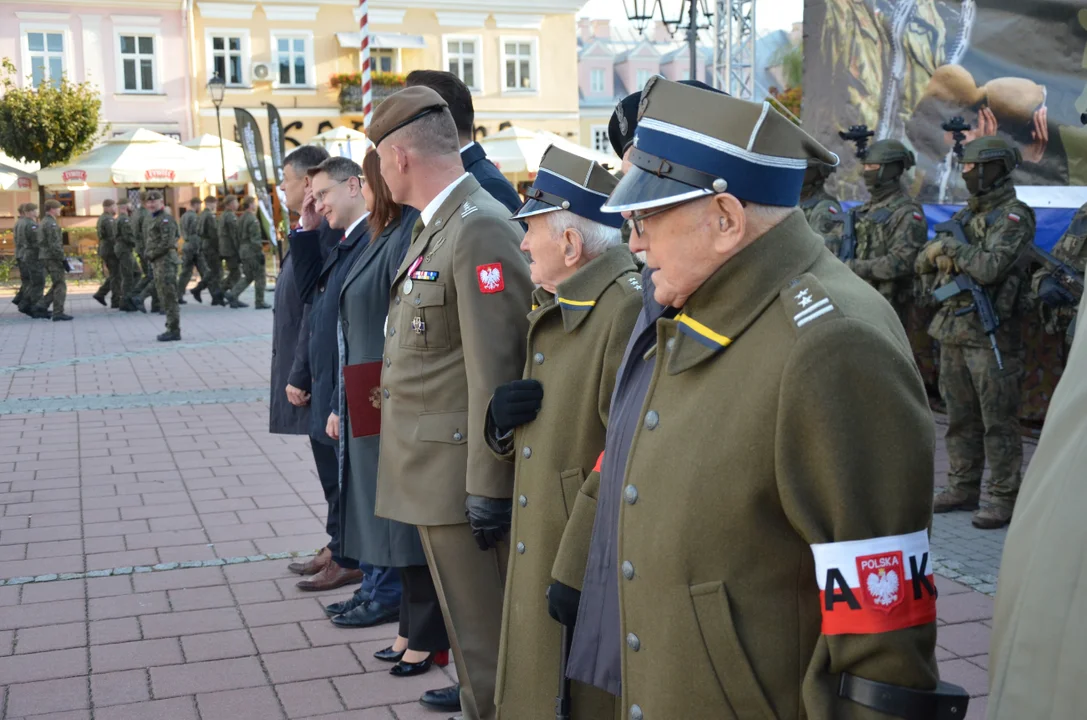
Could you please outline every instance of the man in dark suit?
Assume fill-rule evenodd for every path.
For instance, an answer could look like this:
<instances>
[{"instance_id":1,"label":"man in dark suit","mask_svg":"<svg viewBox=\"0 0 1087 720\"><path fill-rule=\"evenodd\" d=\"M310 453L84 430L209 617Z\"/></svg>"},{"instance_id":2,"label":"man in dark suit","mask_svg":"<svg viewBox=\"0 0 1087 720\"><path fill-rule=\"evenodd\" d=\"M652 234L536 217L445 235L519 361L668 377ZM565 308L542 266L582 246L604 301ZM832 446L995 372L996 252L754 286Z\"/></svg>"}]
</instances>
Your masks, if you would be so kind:
<instances>
[{"instance_id":1,"label":"man in dark suit","mask_svg":"<svg viewBox=\"0 0 1087 720\"><path fill-rule=\"evenodd\" d=\"M416 70L407 75L406 86L426 86L436 91L447 104L456 126L461 147L460 153L465 170L472 174L484 189L513 213L521 207L522 200L513 186L487 157L484 149L473 140L474 110L471 92L461 79L449 72L433 70Z\"/></svg>"}]
</instances>

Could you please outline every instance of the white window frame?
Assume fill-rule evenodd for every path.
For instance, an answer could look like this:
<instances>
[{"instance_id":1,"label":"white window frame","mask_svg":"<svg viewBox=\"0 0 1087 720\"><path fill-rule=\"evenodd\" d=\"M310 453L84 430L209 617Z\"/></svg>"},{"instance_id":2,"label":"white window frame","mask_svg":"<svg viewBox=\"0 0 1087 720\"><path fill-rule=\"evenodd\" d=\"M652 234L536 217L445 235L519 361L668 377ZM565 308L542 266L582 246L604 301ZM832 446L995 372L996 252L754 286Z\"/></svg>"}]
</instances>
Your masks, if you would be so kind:
<instances>
[{"instance_id":1,"label":"white window frame","mask_svg":"<svg viewBox=\"0 0 1087 720\"><path fill-rule=\"evenodd\" d=\"M636 91L641 91L650 78L654 76L655 73L651 70L641 69L635 69L635 81ZM641 73L647 73L645 82L639 82Z\"/></svg>"},{"instance_id":2,"label":"white window frame","mask_svg":"<svg viewBox=\"0 0 1087 720\"><path fill-rule=\"evenodd\" d=\"M500 46L500 64L499 68L501 89L504 95L514 95L539 94L540 88L538 38L533 36L501 36L499 40ZM530 62L531 84L529 88L516 87L512 88L506 86L506 61L513 58L506 54L506 43L527 43L530 47ZM516 59L522 59L519 54Z\"/></svg>"},{"instance_id":3,"label":"white window frame","mask_svg":"<svg viewBox=\"0 0 1087 720\"><path fill-rule=\"evenodd\" d=\"M114 28L116 93L126 95L155 95L164 94L162 87L160 55L163 47L161 33L157 27L149 26L122 26ZM152 89L132 90L124 88L124 57L121 51L121 36L153 37L152 75L154 87ZM138 39L137 42L137 79L139 75L139 60L141 56L138 52Z\"/></svg>"},{"instance_id":4,"label":"white window frame","mask_svg":"<svg viewBox=\"0 0 1087 720\"><path fill-rule=\"evenodd\" d=\"M218 37L228 38L238 36L241 40L241 56L242 84L232 84L228 80L225 87L235 89L247 89L252 87L250 74L252 61L250 33L249 29L229 28L210 28L205 28L205 49L207 78L210 80L215 75L214 66L215 51L213 45L213 38ZM278 74L278 65L275 70Z\"/></svg>"},{"instance_id":5,"label":"white window frame","mask_svg":"<svg viewBox=\"0 0 1087 720\"><path fill-rule=\"evenodd\" d=\"M73 73L73 61L71 29L69 25L56 23L20 23L20 44L22 64L19 70L19 78L21 86L30 87L32 82L30 78L32 70L28 38L28 34L38 32L45 33L62 34L64 46L62 51L64 72L70 81L78 82Z\"/></svg>"},{"instance_id":6,"label":"white window frame","mask_svg":"<svg viewBox=\"0 0 1087 720\"><path fill-rule=\"evenodd\" d=\"M392 59L392 68L387 72L394 73L401 73L401 50L398 48L371 48L371 64L373 72L386 72L379 69L377 62L377 56L378 52L387 53L391 53Z\"/></svg>"},{"instance_id":7,"label":"white window frame","mask_svg":"<svg viewBox=\"0 0 1087 720\"><path fill-rule=\"evenodd\" d=\"M603 68L590 68L590 93L595 94L606 94L606 70ZM597 73L599 73L600 81L600 88L595 87L593 80Z\"/></svg>"},{"instance_id":8,"label":"white window frame","mask_svg":"<svg viewBox=\"0 0 1087 720\"><path fill-rule=\"evenodd\" d=\"M472 57L475 67L475 85L468 87L473 94L484 94L483 35L459 34L443 34L441 38L442 46L442 70L448 71L450 58L449 47L449 41L470 41L475 43L475 52Z\"/></svg>"},{"instance_id":9,"label":"white window frame","mask_svg":"<svg viewBox=\"0 0 1087 720\"><path fill-rule=\"evenodd\" d=\"M610 140L608 136L608 125L592 125L590 128L590 147L594 150L609 154L614 154L613 148L611 147ZM603 147L597 147L597 134L601 132L604 140Z\"/></svg>"},{"instance_id":10,"label":"white window frame","mask_svg":"<svg viewBox=\"0 0 1087 720\"><path fill-rule=\"evenodd\" d=\"M273 89L316 89L317 85L316 74L317 70L314 58L314 35L312 31L302 30L273 30L270 34L271 64L273 68ZM304 52L307 74L307 82L303 84L282 84L279 79L279 58L278 39L304 39Z\"/></svg>"}]
</instances>

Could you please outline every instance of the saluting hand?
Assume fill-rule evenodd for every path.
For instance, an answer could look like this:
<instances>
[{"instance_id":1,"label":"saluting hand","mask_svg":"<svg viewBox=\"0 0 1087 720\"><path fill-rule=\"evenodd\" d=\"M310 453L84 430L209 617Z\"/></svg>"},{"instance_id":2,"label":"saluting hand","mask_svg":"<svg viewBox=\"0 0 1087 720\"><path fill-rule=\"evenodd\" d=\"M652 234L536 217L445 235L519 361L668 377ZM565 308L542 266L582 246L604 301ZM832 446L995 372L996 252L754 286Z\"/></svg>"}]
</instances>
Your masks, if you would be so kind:
<instances>
[{"instance_id":1,"label":"saluting hand","mask_svg":"<svg viewBox=\"0 0 1087 720\"><path fill-rule=\"evenodd\" d=\"M305 191L303 204L300 215L300 222L303 230L310 231L317 229L320 225L322 217L316 212L316 201L311 192L311 190L308 186Z\"/></svg>"},{"instance_id":2,"label":"saluting hand","mask_svg":"<svg viewBox=\"0 0 1087 720\"><path fill-rule=\"evenodd\" d=\"M524 379L510 382L496 388L490 406L491 419L500 434L504 434L535 419L540 409L543 395L543 388L539 381L532 379Z\"/></svg>"}]
</instances>

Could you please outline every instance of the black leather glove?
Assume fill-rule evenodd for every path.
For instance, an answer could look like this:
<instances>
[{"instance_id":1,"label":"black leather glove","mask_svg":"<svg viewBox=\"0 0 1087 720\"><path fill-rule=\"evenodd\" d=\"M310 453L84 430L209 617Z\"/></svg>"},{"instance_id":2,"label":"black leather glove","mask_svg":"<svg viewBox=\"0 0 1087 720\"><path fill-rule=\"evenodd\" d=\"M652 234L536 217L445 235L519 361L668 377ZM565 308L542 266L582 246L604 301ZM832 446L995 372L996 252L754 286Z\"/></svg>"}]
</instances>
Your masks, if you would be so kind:
<instances>
[{"instance_id":1,"label":"black leather glove","mask_svg":"<svg viewBox=\"0 0 1087 720\"><path fill-rule=\"evenodd\" d=\"M1062 307L1075 304L1075 297L1067 290L1052 276L1047 276L1041 280L1039 285L1038 296L1041 301L1046 305L1052 307Z\"/></svg>"},{"instance_id":2,"label":"black leather glove","mask_svg":"<svg viewBox=\"0 0 1087 720\"><path fill-rule=\"evenodd\" d=\"M543 394L543 387L537 380L524 379L510 382L496 388L490 406L490 417L500 436L535 419L539 411Z\"/></svg>"},{"instance_id":3,"label":"black leather glove","mask_svg":"<svg viewBox=\"0 0 1087 720\"><path fill-rule=\"evenodd\" d=\"M581 594L581 592L560 582L556 581L547 588L548 611L551 617L564 626L573 627L576 623Z\"/></svg>"},{"instance_id":4,"label":"black leather glove","mask_svg":"<svg viewBox=\"0 0 1087 720\"><path fill-rule=\"evenodd\" d=\"M484 551L494 548L509 532L511 523L512 507L512 499L497 499L473 495L469 495L465 503L466 507L465 513L479 548Z\"/></svg>"}]
</instances>

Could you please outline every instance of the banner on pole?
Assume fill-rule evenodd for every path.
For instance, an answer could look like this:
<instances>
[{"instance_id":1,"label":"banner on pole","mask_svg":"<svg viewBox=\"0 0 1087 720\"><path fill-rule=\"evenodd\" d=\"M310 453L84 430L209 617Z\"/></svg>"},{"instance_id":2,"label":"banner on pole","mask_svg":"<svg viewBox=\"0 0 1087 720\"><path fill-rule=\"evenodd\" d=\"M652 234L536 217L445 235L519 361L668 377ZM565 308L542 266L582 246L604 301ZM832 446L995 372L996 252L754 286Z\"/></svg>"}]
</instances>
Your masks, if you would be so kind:
<instances>
[{"instance_id":1,"label":"banner on pole","mask_svg":"<svg viewBox=\"0 0 1087 720\"><path fill-rule=\"evenodd\" d=\"M234 108L239 141L242 146L248 170L256 192L263 229L273 245L278 246L274 225L269 179L265 173L263 144L259 128L255 119L246 109Z\"/></svg>"},{"instance_id":2,"label":"banner on pole","mask_svg":"<svg viewBox=\"0 0 1087 720\"><path fill-rule=\"evenodd\" d=\"M278 186L283 183L284 175L283 171L285 152L284 130L281 118L276 107L270 103L264 103L266 107L268 116L269 142L274 175L274 184Z\"/></svg>"}]
</instances>

